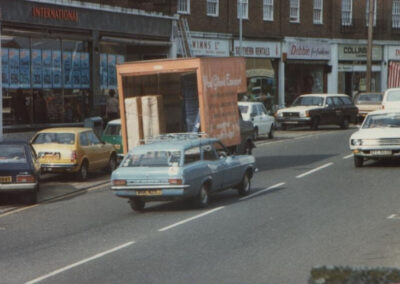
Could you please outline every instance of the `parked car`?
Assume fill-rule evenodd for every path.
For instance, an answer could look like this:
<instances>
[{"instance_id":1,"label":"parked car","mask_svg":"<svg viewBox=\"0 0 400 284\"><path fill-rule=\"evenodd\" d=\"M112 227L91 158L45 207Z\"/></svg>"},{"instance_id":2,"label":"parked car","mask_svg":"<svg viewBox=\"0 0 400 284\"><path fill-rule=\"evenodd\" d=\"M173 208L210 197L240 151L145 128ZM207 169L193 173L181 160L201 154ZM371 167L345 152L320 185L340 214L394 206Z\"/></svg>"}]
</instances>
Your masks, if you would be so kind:
<instances>
[{"instance_id":1,"label":"parked car","mask_svg":"<svg viewBox=\"0 0 400 284\"><path fill-rule=\"evenodd\" d=\"M6 141L0 142L0 193L6 192L23 194L26 200L30 204L37 203L37 195L39 188L40 166L36 159L35 153L31 146L27 142L17 141Z\"/></svg>"},{"instance_id":2,"label":"parked car","mask_svg":"<svg viewBox=\"0 0 400 284\"><path fill-rule=\"evenodd\" d=\"M53 128L42 130L35 134L31 141L32 145L36 152L40 163L42 172L73 173L80 180L85 180L89 171L101 169L105 169L111 172L116 168L116 151L112 145L100 141L91 128Z\"/></svg>"},{"instance_id":3,"label":"parked car","mask_svg":"<svg viewBox=\"0 0 400 284\"><path fill-rule=\"evenodd\" d=\"M147 201L166 201L178 199L191 199L197 207L203 208L207 206L209 201L209 194L231 188L236 188L241 196L249 194L251 186L251 179L256 169L254 157L249 155L229 155L229 151L225 147L218 139L210 138L199 138L197 134L169 134L163 135L148 144L137 146L125 156L118 169L113 172L111 178L112 191L117 197L129 198L132 209L136 211L143 210Z\"/></svg>"},{"instance_id":4,"label":"parked car","mask_svg":"<svg viewBox=\"0 0 400 284\"><path fill-rule=\"evenodd\" d=\"M387 110L400 110L400 88L388 88L384 93L382 101L382 109Z\"/></svg>"},{"instance_id":5,"label":"parked car","mask_svg":"<svg viewBox=\"0 0 400 284\"><path fill-rule=\"evenodd\" d=\"M349 141L350 147L354 155L354 161L355 167L362 167L365 160L372 159L386 159L398 157L400 156L400 111L394 111L380 110L368 114L360 128L360 129L351 136Z\"/></svg>"},{"instance_id":6,"label":"parked car","mask_svg":"<svg viewBox=\"0 0 400 284\"><path fill-rule=\"evenodd\" d=\"M373 92L369 93L360 93L356 95L354 99L354 103L358 109L359 110L358 112L357 121L361 123L369 112L378 110L382 108L382 105L383 93L376 92Z\"/></svg>"},{"instance_id":7,"label":"parked car","mask_svg":"<svg viewBox=\"0 0 400 284\"><path fill-rule=\"evenodd\" d=\"M108 122L102 134L101 139L103 142L112 144L113 145L115 149L117 154L118 160L122 160L123 156L123 148L121 132L121 120L119 119L115 119L117 120L112 120Z\"/></svg>"},{"instance_id":8,"label":"parked car","mask_svg":"<svg viewBox=\"0 0 400 284\"><path fill-rule=\"evenodd\" d=\"M268 115L267 111L263 103L259 102L238 102L239 107L243 118L246 121L251 121L254 125L254 137L255 141L260 135L268 135L268 137L272 139L274 134L274 125L275 117Z\"/></svg>"},{"instance_id":9,"label":"parked car","mask_svg":"<svg viewBox=\"0 0 400 284\"><path fill-rule=\"evenodd\" d=\"M317 129L321 125L337 124L343 129L347 129L350 122L356 122L358 110L349 96L340 94L311 94L307 95L301 95L294 101L291 107L285 108L278 110L276 114L277 120L281 125L282 129L286 129L288 125L304 126L305 125L309 126L313 129Z\"/></svg>"}]
</instances>

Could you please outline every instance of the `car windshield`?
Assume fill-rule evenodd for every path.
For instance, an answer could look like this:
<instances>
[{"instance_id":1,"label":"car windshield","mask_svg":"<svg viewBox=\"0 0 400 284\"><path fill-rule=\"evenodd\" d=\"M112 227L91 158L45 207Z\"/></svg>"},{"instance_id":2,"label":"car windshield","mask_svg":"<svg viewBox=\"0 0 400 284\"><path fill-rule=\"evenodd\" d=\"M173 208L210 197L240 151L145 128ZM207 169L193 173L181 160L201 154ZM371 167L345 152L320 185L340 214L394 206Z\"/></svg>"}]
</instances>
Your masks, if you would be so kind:
<instances>
[{"instance_id":1,"label":"car windshield","mask_svg":"<svg viewBox=\"0 0 400 284\"><path fill-rule=\"evenodd\" d=\"M0 164L7 163L26 163L26 157L25 150L24 146L20 145L0 145Z\"/></svg>"},{"instance_id":2,"label":"car windshield","mask_svg":"<svg viewBox=\"0 0 400 284\"><path fill-rule=\"evenodd\" d=\"M324 102L324 98L315 96L300 96L294 101L292 105L295 106L322 106Z\"/></svg>"},{"instance_id":3,"label":"car windshield","mask_svg":"<svg viewBox=\"0 0 400 284\"><path fill-rule=\"evenodd\" d=\"M400 127L400 113L396 113L394 114L386 114L368 115L362 127L363 129L372 128L381 128L392 127L396 128Z\"/></svg>"},{"instance_id":4,"label":"car windshield","mask_svg":"<svg viewBox=\"0 0 400 284\"><path fill-rule=\"evenodd\" d=\"M177 150L172 151L144 151L129 153L122 163L120 167L164 167L179 166L181 161L181 151Z\"/></svg>"},{"instance_id":5,"label":"car windshield","mask_svg":"<svg viewBox=\"0 0 400 284\"><path fill-rule=\"evenodd\" d=\"M400 91L391 91L387 93L386 101L391 102L400 101Z\"/></svg>"},{"instance_id":6,"label":"car windshield","mask_svg":"<svg viewBox=\"0 0 400 284\"><path fill-rule=\"evenodd\" d=\"M121 125L108 125L105 130L104 133L104 135L109 136L120 136L121 134Z\"/></svg>"},{"instance_id":7,"label":"car windshield","mask_svg":"<svg viewBox=\"0 0 400 284\"><path fill-rule=\"evenodd\" d=\"M75 134L71 133L39 133L36 137L33 142L33 144L47 144L51 143L62 144L74 144L75 140Z\"/></svg>"},{"instance_id":8,"label":"car windshield","mask_svg":"<svg viewBox=\"0 0 400 284\"><path fill-rule=\"evenodd\" d=\"M249 108L248 106L240 105L239 108L241 113L247 113Z\"/></svg>"},{"instance_id":9,"label":"car windshield","mask_svg":"<svg viewBox=\"0 0 400 284\"><path fill-rule=\"evenodd\" d=\"M381 95L383 94L375 93L367 93L363 94L360 94L356 99L355 103L358 104L381 104L383 96Z\"/></svg>"}]
</instances>

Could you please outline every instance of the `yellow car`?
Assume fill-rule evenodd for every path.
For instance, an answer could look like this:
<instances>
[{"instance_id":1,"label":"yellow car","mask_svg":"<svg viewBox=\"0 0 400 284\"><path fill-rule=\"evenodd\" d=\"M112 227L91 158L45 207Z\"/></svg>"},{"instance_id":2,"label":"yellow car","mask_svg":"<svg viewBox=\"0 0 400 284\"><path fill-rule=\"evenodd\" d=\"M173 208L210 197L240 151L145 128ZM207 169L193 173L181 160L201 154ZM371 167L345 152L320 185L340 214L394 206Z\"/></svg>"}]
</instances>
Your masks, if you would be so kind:
<instances>
[{"instance_id":1,"label":"yellow car","mask_svg":"<svg viewBox=\"0 0 400 284\"><path fill-rule=\"evenodd\" d=\"M43 130L36 133L32 139L31 143L36 152L41 168L42 172L67 173L74 173L79 180L85 180L89 171L101 169L105 169L111 172L116 168L116 153L115 149L112 145L101 142L91 128L52 128Z\"/></svg>"}]
</instances>

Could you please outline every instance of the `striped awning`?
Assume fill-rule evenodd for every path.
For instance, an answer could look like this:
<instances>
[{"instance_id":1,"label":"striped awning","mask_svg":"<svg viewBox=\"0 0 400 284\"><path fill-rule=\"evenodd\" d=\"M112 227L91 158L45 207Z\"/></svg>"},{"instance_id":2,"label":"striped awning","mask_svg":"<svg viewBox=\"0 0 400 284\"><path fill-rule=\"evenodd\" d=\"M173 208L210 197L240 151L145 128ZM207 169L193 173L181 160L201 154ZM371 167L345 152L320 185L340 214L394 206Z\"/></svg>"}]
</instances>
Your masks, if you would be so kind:
<instances>
[{"instance_id":1,"label":"striped awning","mask_svg":"<svg viewBox=\"0 0 400 284\"><path fill-rule=\"evenodd\" d=\"M388 88L400 87L400 62L391 61L389 64L388 86Z\"/></svg>"}]
</instances>

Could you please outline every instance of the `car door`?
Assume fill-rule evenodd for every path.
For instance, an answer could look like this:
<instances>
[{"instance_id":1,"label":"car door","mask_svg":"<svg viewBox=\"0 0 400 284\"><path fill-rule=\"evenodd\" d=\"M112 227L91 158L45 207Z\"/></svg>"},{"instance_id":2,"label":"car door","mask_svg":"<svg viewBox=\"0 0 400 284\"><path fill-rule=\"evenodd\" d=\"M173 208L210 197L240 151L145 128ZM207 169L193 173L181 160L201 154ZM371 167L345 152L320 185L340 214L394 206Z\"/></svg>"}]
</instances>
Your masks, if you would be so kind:
<instances>
[{"instance_id":1,"label":"car door","mask_svg":"<svg viewBox=\"0 0 400 284\"><path fill-rule=\"evenodd\" d=\"M264 105L262 104L260 104L260 108L262 115L262 120L265 128L265 132L266 134L269 133L270 130L274 121L274 118L272 116L268 115L268 113Z\"/></svg>"},{"instance_id":2,"label":"car door","mask_svg":"<svg viewBox=\"0 0 400 284\"><path fill-rule=\"evenodd\" d=\"M91 144L89 140L88 134L87 130L86 132L81 132L79 135L79 146L80 152L82 152L84 156L86 156L89 162L89 167L92 168L96 168L96 159L95 161L96 153L96 149L89 144Z\"/></svg>"},{"instance_id":3,"label":"car door","mask_svg":"<svg viewBox=\"0 0 400 284\"><path fill-rule=\"evenodd\" d=\"M224 176L224 170L225 164L224 166L224 161L218 157L216 150L212 144L209 143L201 146L202 158L203 161L206 162L211 174L212 180L212 186L211 190L214 191L218 191L222 189Z\"/></svg>"},{"instance_id":4,"label":"car door","mask_svg":"<svg viewBox=\"0 0 400 284\"><path fill-rule=\"evenodd\" d=\"M93 168L101 168L106 166L108 161L108 152L107 150L104 146L105 144L101 142L93 132L94 131L88 131L87 133L90 146L93 155L91 155L92 162Z\"/></svg>"},{"instance_id":5,"label":"car door","mask_svg":"<svg viewBox=\"0 0 400 284\"><path fill-rule=\"evenodd\" d=\"M335 106L335 112L336 116L335 119L335 123L341 123L343 120L344 115L345 117L345 112L344 105L343 101L338 97L333 97L333 99Z\"/></svg>"},{"instance_id":6,"label":"car door","mask_svg":"<svg viewBox=\"0 0 400 284\"><path fill-rule=\"evenodd\" d=\"M327 97L326 99L326 103L325 107L322 111L321 116L321 124L331 124L336 122L336 114L335 105L333 100L332 97Z\"/></svg>"},{"instance_id":7,"label":"car door","mask_svg":"<svg viewBox=\"0 0 400 284\"><path fill-rule=\"evenodd\" d=\"M213 144L218 154L219 158L223 164L222 171L218 173L223 177L222 189L229 188L238 184L242 180L240 169L241 166L238 157L232 155L228 155L228 152L226 148L222 143L218 141Z\"/></svg>"}]
</instances>

